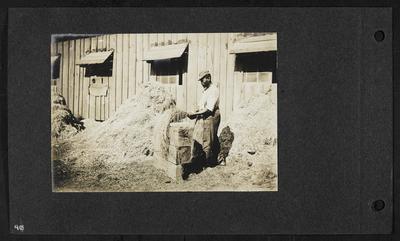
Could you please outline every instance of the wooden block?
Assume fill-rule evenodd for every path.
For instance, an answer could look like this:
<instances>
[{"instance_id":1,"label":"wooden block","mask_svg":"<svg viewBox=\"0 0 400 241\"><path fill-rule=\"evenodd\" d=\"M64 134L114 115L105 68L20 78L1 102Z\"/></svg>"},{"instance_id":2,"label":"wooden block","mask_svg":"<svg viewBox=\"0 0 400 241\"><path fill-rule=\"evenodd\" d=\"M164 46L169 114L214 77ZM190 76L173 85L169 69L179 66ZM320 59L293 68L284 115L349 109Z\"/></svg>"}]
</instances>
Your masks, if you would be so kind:
<instances>
[{"instance_id":1,"label":"wooden block","mask_svg":"<svg viewBox=\"0 0 400 241\"><path fill-rule=\"evenodd\" d=\"M156 157L152 163L155 168L156 166L156 168L164 171L167 176L175 180L181 179L181 172L182 168L181 165L178 165L164 160L158 159Z\"/></svg>"},{"instance_id":2,"label":"wooden block","mask_svg":"<svg viewBox=\"0 0 400 241\"><path fill-rule=\"evenodd\" d=\"M190 146L192 141L191 135L192 137L193 130L191 130L190 137L184 137L175 135L170 137L170 144L176 146Z\"/></svg>"},{"instance_id":3,"label":"wooden block","mask_svg":"<svg viewBox=\"0 0 400 241\"><path fill-rule=\"evenodd\" d=\"M187 163L190 160L191 156L191 147L189 146L176 146L170 145L169 148L168 159L167 157L168 162L175 164Z\"/></svg>"},{"instance_id":4,"label":"wooden block","mask_svg":"<svg viewBox=\"0 0 400 241\"><path fill-rule=\"evenodd\" d=\"M170 125L169 132L170 140L170 144L176 146L189 146L191 145L191 141L193 134L193 126L185 122L179 122L177 123L171 123Z\"/></svg>"}]
</instances>

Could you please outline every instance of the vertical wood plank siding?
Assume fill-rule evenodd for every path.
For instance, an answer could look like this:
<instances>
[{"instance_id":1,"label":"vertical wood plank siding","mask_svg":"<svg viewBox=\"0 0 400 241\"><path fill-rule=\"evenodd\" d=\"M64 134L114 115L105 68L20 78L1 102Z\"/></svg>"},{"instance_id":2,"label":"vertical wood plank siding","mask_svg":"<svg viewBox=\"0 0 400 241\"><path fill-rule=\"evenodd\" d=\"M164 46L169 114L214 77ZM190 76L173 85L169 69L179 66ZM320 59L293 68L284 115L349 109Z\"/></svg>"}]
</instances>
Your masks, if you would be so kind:
<instances>
[{"instance_id":1,"label":"vertical wood plank siding","mask_svg":"<svg viewBox=\"0 0 400 241\"><path fill-rule=\"evenodd\" d=\"M234 54L228 54L227 63L227 76L226 87L226 91L225 96L226 94L225 107L226 111L225 115L229 117L233 110L234 92L234 73L235 59L236 55ZM234 35L233 33L229 33L228 50L230 46L233 42Z\"/></svg>"},{"instance_id":2,"label":"vertical wood plank siding","mask_svg":"<svg viewBox=\"0 0 400 241\"><path fill-rule=\"evenodd\" d=\"M219 88L220 94L220 109L221 117L222 119L226 117L226 104L225 106L226 95L227 75L227 63L228 55L229 55L227 47L228 39L228 34L226 33L221 33L221 52L219 65L220 73L220 84Z\"/></svg>"},{"instance_id":3,"label":"vertical wood plank siding","mask_svg":"<svg viewBox=\"0 0 400 241\"><path fill-rule=\"evenodd\" d=\"M57 82L57 89L64 97L68 106L75 115L98 120L107 120L125 100L135 95L142 84L156 79L151 74L151 63L142 60L145 51L154 46L162 46L184 41L189 42L188 53L187 72L183 74L182 85L177 82L171 90L178 100L177 107L191 112L196 106L203 89L197 79L200 71L207 69L211 72L213 81L218 87L220 91L220 108L223 121L230 115L237 104L241 93L241 83L234 83L235 75L234 71L235 63L235 54L229 54L228 49L233 42L235 34L229 33L161 33L159 34L116 34L99 36L54 43L51 47L51 55L60 54L60 76ZM86 68L75 64L90 51L99 51L101 50L113 50L113 61L112 76L103 78L104 83L108 88L107 96L89 96L90 77L85 76Z\"/></svg>"},{"instance_id":4,"label":"vertical wood plank siding","mask_svg":"<svg viewBox=\"0 0 400 241\"><path fill-rule=\"evenodd\" d=\"M96 119L96 101L97 97L92 95L89 95L89 118L94 119ZM93 37L92 39L91 37L91 50L92 52L96 52L97 51L97 47L98 41L97 37ZM88 84L91 84L92 80L89 78ZM75 112L74 114L76 115Z\"/></svg>"},{"instance_id":5,"label":"vertical wood plank siding","mask_svg":"<svg viewBox=\"0 0 400 241\"><path fill-rule=\"evenodd\" d=\"M198 43L198 39L199 35L191 33L187 35L190 42L189 44L188 55L188 78L186 91L187 95L187 100L186 98L187 105L187 109L193 111L193 110L197 105L197 99L196 97L198 85L199 84L197 80L198 76Z\"/></svg>"},{"instance_id":6,"label":"vertical wood plank siding","mask_svg":"<svg viewBox=\"0 0 400 241\"><path fill-rule=\"evenodd\" d=\"M86 78L86 68L82 68L84 69L83 80L84 85L83 88L83 94L84 92L83 101L83 112L81 113L83 118L90 118L89 115L90 106L89 108L90 101L89 103L90 98L89 93L89 86L90 80L87 76ZM86 52L90 51L91 47L91 41L88 37L87 39L84 39L84 54L86 54ZM77 115L77 113L73 113L76 115Z\"/></svg>"},{"instance_id":7,"label":"vertical wood plank siding","mask_svg":"<svg viewBox=\"0 0 400 241\"><path fill-rule=\"evenodd\" d=\"M109 101L109 115L108 117L114 113L116 109L116 92L117 94L116 87L116 81L117 63L117 59L116 54L117 56L116 47L116 35L111 35L110 38L110 49L112 49L114 50L113 55L113 60L112 77L110 77L109 87L108 91Z\"/></svg>"}]
</instances>

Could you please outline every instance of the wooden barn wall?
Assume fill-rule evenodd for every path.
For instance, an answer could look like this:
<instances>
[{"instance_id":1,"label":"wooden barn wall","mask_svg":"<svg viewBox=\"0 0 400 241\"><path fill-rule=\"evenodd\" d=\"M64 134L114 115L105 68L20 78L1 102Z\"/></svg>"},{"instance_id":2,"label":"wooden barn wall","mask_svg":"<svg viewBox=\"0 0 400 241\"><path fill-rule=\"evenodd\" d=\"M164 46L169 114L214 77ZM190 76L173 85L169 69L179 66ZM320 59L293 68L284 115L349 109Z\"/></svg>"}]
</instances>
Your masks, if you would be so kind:
<instances>
[{"instance_id":1,"label":"wooden barn wall","mask_svg":"<svg viewBox=\"0 0 400 241\"><path fill-rule=\"evenodd\" d=\"M155 45L165 45L184 40L189 42L187 71L182 86L177 86L175 95L178 100L178 107L188 111L193 110L201 95L202 87L197 80L199 72L206 69L210 70L213 81L218 87L220 91L220 106L222 118L227 118L233 110L235 101L234 90L234 71L235 55L227 52L235 34L231 33L163 33L159 34L113 34L53 43L51 49L51 55L60 54L60 77L57 83L57 89L64 97L67 104L75 116L100 120L105 120L111 116L125 100L135 94L140 84L150 80L150 63L141 60L145 50ZM105 82L108 86L108 94L104 97L97 97L88 95L89 78L85 76L85 68L75 64L87 51L99 51L104 49L109 50L114 49L112 76L105 78Z\"/></svg>"}]
</instances>

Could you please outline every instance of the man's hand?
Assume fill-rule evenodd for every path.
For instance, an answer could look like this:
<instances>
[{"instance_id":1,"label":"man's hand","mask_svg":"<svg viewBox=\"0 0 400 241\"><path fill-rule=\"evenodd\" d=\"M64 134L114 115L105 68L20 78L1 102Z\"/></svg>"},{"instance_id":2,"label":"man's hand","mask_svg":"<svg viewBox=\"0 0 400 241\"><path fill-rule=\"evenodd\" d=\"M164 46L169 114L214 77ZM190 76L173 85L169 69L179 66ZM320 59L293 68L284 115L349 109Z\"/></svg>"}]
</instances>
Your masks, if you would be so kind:
<instances>
[{"instance_id":1,"label":"man's hand","mask_svg":"<svg viewBox=\"0 0 400 241\"><path fill-rule=\"evenodd\" d=\"M194 119L198 116L197 115L196 113L192 113L188 112L187 115L188 118L190 119Z\"/></svg>"},{"instance_id":2,"label":"man's hand","mask_svg":"<svg viewBox=\"0 0 400 241\"><path fill-rule=\"evenodd\" d=\"M197 111L193 113L187 113L187 117L190 119L194 119L198 116L202 115L208 112L210 110L204 109Z\"/></svg>"}]
</instances>

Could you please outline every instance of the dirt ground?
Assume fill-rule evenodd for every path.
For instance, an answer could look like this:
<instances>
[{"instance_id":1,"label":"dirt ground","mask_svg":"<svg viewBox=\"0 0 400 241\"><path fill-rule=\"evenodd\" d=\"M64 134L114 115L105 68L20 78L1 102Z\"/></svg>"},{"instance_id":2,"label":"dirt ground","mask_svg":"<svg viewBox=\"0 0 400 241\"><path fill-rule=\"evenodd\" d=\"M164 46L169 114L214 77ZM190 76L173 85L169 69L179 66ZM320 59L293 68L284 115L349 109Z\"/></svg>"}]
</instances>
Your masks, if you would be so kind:
<instances>
[{"instance_id":1,"label":"dirt ground","mask_svg":"<svg viewBox=\"0 0 400 241\"><path fill-rule=\"evenodd\" d=\"M241 104L230 119L220 125L220 132L224 127L229 126L234 135L232 146L227 153L226 165L205 168L202 172L190 175L187 181L170 179L162 170L155 168L152 164L155 160L152 138L155 124L162 113L173 104L160 87L147 87L140 98L133 98L122 105L110 119L104 122L98 122L87 120L82 121L84 127L77 134L69 135L53 141L53 186L55 192L108 192L183 191L276 191L278 186L277 179L277 124L276 97L269 92Z\"/></svg>"},{"instance_id":2,"label":"dirt ground","mask_svg":"<svg viewBox=\"0 0 400 241\"><path fill-rule=\"evenodd\" d=\"M276 175L273 171L273 165L257 165L245 160L250 159L239 155L228 158L226 166L219 166L207 168L198 174L191 174L188 181L178 180L174 180L165 175L163 171L159 170L152 166L151 162L152 157L146 157L146 160L134 161L116 161L111 165L103 160L108 158L107 154L102 154L95 158L94 164L86 166L81 164L75 159L68 159L64 167L65 171L73 174L67 177L65 182L56 183L54 191L59 192L131 192L154 191L273 191L277 190L277 179Z\"/></svg>"}]
</instances>

